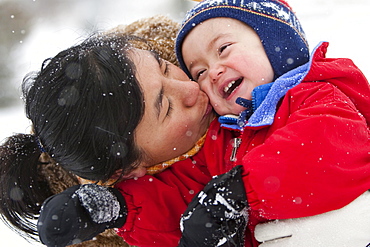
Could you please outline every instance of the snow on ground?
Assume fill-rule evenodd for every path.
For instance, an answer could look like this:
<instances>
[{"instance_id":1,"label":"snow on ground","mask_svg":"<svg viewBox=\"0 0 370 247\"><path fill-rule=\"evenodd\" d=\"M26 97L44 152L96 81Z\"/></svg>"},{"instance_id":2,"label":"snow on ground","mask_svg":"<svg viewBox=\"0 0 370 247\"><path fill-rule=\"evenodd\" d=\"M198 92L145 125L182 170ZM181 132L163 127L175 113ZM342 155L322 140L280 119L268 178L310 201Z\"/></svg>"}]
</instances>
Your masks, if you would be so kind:
<instances>
[{"instance_id":1,"label":"snow on ground","mask_svg":"<svg viewBox=\"0 0 370 247\"><path fill-rule=\"evenodd\" d=\"M370 0L355 0L351 1L339 0L312 0L308 1L296 0L288 0L300 19L312 50L319 41L330 41L328 57L347 57L352 59L368 78L370 78L370 66L368 60L370 56L369 42L370 34L367 30L370 23ZM67 47L77 42L83 32L83 28L77 23L83 17L75 11L68 15L68 21L60 21L54 25L46 22L41 22L38 29L31 37L23 42L24 48L17 54L23 57L21 66L26 69L16 80L20 82L24 74L31 70L38 69L43 59L53 55L58 51ZM157 14L169 14L164 6L170 3L174 6L174 0L142 0L143 4L138 1L107 1L88 1L79 1L75 4L80 4L79 9L84 8L83 13L96 13L94 25L110 28L123 23L128 23L140 18ZM28 133L30 129L21 104L5 109L0 109L0 141L6 137L19 132ZM1 246L38 246L33 243L28 243L10 230L0 222L0 237L2 241ZM146 6L138 10L136 5ZM184 14L179 12L178 17Z\"/></svg>"}]
</instances>

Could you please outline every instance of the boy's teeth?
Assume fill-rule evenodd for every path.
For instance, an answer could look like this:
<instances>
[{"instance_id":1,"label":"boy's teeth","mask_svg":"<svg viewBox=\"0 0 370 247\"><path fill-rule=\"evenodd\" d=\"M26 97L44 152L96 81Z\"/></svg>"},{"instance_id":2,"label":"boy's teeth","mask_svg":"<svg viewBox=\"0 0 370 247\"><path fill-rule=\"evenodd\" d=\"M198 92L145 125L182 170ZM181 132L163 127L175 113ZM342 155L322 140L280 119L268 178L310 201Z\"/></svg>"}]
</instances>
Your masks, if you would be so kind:
<instances>
[{"instance_id":1,"label":"boy's teeth","mask_svg":"<svg viewBox=\"0 0 370 247\"><path fill-rule=\"evenodd\" d=\"M227 92L235 82L235 80L231 81L224 89L224 92L227 93Z\"/></svg>"}]
</instances>

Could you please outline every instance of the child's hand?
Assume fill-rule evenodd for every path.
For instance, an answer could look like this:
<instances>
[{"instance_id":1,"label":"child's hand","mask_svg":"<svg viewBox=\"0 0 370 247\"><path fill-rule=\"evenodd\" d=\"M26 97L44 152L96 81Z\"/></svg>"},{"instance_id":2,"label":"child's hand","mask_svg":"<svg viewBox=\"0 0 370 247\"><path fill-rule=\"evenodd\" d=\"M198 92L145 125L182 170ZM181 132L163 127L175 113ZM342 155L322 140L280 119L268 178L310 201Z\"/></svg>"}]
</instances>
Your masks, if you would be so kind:
<instances>
[{"instance_id":1,"label":"child's hand","mask_svg":"<svg viewBox=\"0 0 370 247\"><path fill-rule=\"evenodd\" d=\"M241 167L238 166L226 173L212 179L198 195L194 197L181 219L181 225L183 234L179 246L244 246L244 233L247 221L248 215L246 210L247 204L244 186L241 176Z\"/></svg>"},{"instance_id":2,"label":"child's hand","mask_svg":"<svg viewBox=\"0 0 370 247\"><path fill-rule=\"evenodd\" d=\"M337 247L358 246L367 246L370 242L370 192L365 192L364 194L343 208L318 215L302 218L282 220L256 225L255 236L258 241L263 242L259 247L278 247L282 246L287 247L322 247L333 246Z\"/></svg>"},{"instance_id":3,"label":"child's hand","mask_svg":"<svg viewBox=\"0 0 370 247\"><path fill-rule=\"evenodd\" d=\"M59 194L49 197L43 204L37 226L40 239L42 243L48 246L63 247L67 245L77 244L90 239L109 228L117 228L123 226L126 220L127 211L125 202L123 197L118 190L101 186L94 184L87 184L83 185L77 185L70 188Z\"/></svg>"}]
</instances>

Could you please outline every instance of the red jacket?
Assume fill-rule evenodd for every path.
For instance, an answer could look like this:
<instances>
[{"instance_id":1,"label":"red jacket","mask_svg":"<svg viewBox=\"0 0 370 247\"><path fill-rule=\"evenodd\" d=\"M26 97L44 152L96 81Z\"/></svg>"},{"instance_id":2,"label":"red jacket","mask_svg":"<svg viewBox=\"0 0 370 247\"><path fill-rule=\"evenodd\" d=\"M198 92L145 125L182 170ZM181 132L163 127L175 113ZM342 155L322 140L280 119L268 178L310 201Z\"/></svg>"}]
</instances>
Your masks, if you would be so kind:
<instances>
[{"instance_id":1,"label":"red jacket","mask_svg":"<svg viewBox=\"0 0 370 247\"><path fill-rule=\"evenodd\" d=\"M128 205L129 213L127 223L117 232L130 244L140 246L176 246L181 234L179 227L179 219L194 195L210 180L211 176L224 173L236 165L243 165L244 183L250 208L249 231L253 232L255 225L268 220L304 217L318 214L337 209L346 205L370 188L370 147L369 143L370 101L370 89L367 80L350 59L326 59L325 55L328 44L324 43L314 53L308 74L304 76L303 81L288 91L278 103L271 125L265 125L245 127L242 132L224 130L215 120L211 125L204 146L199 153L190 159L176 163L160 174L122 182L117 186L122 192ZM242 139L236 154L236 161L229 161L233 147L232 140L237 137ZM252 234L246 233L246 246L258 246Z\"/></svg>"}]
</instances>

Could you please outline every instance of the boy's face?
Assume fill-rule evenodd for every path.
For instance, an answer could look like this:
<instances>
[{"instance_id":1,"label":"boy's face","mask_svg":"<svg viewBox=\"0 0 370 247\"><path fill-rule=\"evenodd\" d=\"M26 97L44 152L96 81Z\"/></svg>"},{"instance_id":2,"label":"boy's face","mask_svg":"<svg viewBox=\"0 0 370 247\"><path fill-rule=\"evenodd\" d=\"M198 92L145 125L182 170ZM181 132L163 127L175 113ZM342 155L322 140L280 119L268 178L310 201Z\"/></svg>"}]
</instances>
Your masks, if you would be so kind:
<instances>
[{"instance_id":1,"label":"boy's face","mask_svg":"<svg viewBox=\"0 0 370 247\"><path fill-rule=\"evenodd\" d=\"M259 37L253 29L247 25L237 20L229 18L212 18L196 26L188 35L183 42L182 51L184 61L194 80L198 82L202 90L206 92L212 105L217 113L221 115L230 114L239 114L244 108L234 102L239 96L251 100L251 93L254 88L260 85L272 82L274 77L274 73Z\"/></svg>"}]
</instances>

